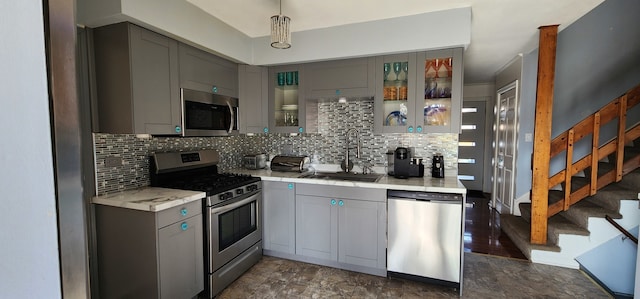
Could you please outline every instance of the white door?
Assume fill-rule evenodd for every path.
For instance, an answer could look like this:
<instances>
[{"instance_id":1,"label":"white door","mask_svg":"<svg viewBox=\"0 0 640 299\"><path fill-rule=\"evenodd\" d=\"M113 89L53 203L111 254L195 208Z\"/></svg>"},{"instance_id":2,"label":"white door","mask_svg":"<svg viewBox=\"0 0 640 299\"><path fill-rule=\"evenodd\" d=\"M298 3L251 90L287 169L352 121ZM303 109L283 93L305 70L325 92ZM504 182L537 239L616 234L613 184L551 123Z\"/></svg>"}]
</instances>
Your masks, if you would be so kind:
<instances>
[{"instance_id":1,"label":"white door","mask_svg":"<svg viewBox=\"0 0 640 299\"><path fill-rule=\"evenodd\" d=\"M458 162L458 178L468 190L473 190L482 191L483 189L485 142L485 119L486 101L464 101L462 111L462 131L459 137Z\"/></svg>"},{"instance_id":2,"label":"white door","mask_svg":"<svg viewBox=\"0 0 640 299\"><path fill-rule=\"evenodd\" d=\"M494 169L493 181L492 202L494 207L499 213L512 214L513 212L515 167L516 155L518 101L519 103L517 86L518 80L498 90L495 110L496 114L494 128L494 132L495 140L493 145L494 151L493 165Z\"/></svg>"}]
</instances>

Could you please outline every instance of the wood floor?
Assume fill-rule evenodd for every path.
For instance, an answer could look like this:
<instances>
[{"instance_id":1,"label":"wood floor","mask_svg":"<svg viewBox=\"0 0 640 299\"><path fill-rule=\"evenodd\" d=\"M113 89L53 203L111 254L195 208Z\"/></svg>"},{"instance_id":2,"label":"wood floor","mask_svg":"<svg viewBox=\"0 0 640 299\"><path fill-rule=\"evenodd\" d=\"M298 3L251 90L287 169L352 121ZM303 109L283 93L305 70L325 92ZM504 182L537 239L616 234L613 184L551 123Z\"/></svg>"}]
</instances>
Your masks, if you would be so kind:
<instances>
[{"instance_id":1,"label":"wood floor","mask_svg":"<svg viewBox=\"0 0 640 299\"><path fill-rule=\"evenodd\" d=\"M523 254L506 235L500 230L500 214L494 209L490 207L489 195L477 192L468 194L467 201L464 240L464 248L465 252L470 252L487 254L491 255L521 259L527 259Z\"/></svg>"}]
</instances>

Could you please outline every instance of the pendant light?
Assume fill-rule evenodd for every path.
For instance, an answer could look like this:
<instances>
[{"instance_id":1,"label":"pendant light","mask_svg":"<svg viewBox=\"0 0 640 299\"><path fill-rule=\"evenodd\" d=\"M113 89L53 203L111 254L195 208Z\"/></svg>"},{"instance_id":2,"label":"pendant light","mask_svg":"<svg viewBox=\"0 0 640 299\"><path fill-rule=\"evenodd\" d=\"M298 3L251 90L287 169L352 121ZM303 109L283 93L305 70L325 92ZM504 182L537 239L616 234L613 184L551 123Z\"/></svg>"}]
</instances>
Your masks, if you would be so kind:
<instances>
[{"instance_id":1,"label":"pendant light","mask_svg":"<svg viewBox=\"0 0 640 299\"><path fill-rule=\"evenodd\" d=\"M291 18L282 15L282 1L280 0L280 10L279 14L271 17L271 47L279 49L286 49L291 47L291 39L290 26Z\"/></svg>"}]
</instances>

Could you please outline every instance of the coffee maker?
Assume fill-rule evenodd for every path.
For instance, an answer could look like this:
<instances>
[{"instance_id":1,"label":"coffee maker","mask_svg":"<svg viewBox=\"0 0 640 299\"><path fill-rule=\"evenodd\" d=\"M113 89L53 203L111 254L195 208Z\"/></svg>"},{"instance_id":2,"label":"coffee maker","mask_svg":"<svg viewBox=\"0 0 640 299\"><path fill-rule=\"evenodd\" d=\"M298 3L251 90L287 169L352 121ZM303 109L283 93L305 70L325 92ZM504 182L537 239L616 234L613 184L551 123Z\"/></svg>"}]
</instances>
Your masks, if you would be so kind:
<instances>
[{"instance_id":1,"label":"coffee maker","mask_svg":"<svg viewBox=\"0 0 640 299\"><path fill-rule=\"evenodd\" d=\"M443 156L438 153L433 156L432 161L432 177L437 178L444 178L444 163Z\"/></svg>"},{"instance_id":2,"label":"coffee maker","mask_svg":"<svg viewBox=\"0 0 640 299\"><path fill-rule=\"evenodd\" d=\"M394 153L393 166L393 176L397 178L420 177L424 177L424 166L422 163L422 159L418 158L413 158L412 149L403 147L397 147Z\"/></svg>"}]
</instances>

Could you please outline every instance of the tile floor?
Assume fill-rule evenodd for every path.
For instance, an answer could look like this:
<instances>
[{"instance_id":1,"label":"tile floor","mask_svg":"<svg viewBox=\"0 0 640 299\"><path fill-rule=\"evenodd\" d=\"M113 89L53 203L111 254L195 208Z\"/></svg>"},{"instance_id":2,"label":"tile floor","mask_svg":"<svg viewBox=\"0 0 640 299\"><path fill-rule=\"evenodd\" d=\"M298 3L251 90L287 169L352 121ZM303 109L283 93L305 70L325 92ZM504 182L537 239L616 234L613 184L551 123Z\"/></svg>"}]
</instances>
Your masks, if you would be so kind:
<instances>
[{"instance_id":1,"label":"tile floor","mask_svg":"<svg viewBox=\"0 0 640 299\"><path fill-rule=\"evenodd\" d=\"M380 277L310 264L265 256L261 261L244 274L217 297L221 299L234 298L459 298L457 290L453 288L401 279ZM463 288L462 298L611 298L608 294L579 270L575 270L531 263L523 260L472 253L465 253Z\"/></svg>"},{"instance_id":2,"label":"tile floor","mask_svg":"<svg viewBox=\"0 0 640 299\"><path fill-rule=\"evenodd\" d=\"M489 206L489 201L486 195L476 194L467 198L464 241L465 254L463 278L462 298L611 298L608 294L581 271L531 263L526 258L500 230L499 214ZM253 267L220 294L218 298L390 298L459 298L459 289L395 278L386 278L299 262L265 256L258 264Z\"/></svg>"}]
</instances>

